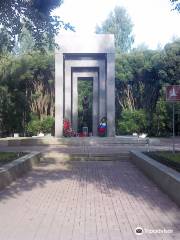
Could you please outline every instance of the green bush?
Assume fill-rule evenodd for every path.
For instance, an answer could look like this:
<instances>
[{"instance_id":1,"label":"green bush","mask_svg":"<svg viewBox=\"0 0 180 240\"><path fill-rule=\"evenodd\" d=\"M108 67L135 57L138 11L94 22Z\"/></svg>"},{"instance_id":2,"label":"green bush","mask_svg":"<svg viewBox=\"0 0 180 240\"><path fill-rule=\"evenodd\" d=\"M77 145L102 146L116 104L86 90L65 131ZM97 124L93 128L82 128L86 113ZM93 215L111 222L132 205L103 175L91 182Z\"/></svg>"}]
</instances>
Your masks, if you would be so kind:
<instances>
[{"instance_id":1,"label":"green bush","mask_svg":"<svg viewBox=\"0 0 180 240\"><path fill-rule=\"evenodd\" d=\"M151 133L152 136L165 137L170 136L172 133L172 104L164 101L162 98L160 98L156 105L155 111L154 111L152 120ZM178 126L178 123L177 118L175 122Z\"/></svg>"},{"instance_id":2,"label":"green bush","mask_svg":"<svg viewBox=\"0 0 180 240\"><path fill-rule=\"evenodd\" d=\"M55 121L53 117L49 116L48 116L44 118L43 119L41 122L41 130L42 132L47 134L48 133L52 133Z\"/></svg>"},{"instance_id":3,"label":"green bush","mask_svg":"<svg viewBox=\"0 0 180 240\"><path fill-rule=\"evenodd\" d=\"M140 133L146 132L147 124L146 114L144 110L140 109L141 110L131 110L125 109L127 110L123 110L121 114L121 117L117 124L117 134L121 135L122 134L131 134L135 132L139 134Z\"/></svg>"},{"instance_id":4,"label":"green bush","mask_svg":"<svg viewBox=\"0 0 180 240\"><path fill-rule=\"evenodd\" d=\"M41 132L46 134L48 133L52 133L54 128L54 118L50 116L46 116L48 117L44 117L42 120L36 119L34 119L29 122L27 126L27 132L31 135L36 135Z\"/></svg>"},{"instance_id":5,"label":"green bush","mask_svg":"<svg viewBox=\"0 0 180 240\"><path fill-rule=\"evenodd\" d=\"M27 132L31 135L36 135L41 132L41 121L39 120L32 120L28 123L27 128Z\"/></svg>"}]
</instances>

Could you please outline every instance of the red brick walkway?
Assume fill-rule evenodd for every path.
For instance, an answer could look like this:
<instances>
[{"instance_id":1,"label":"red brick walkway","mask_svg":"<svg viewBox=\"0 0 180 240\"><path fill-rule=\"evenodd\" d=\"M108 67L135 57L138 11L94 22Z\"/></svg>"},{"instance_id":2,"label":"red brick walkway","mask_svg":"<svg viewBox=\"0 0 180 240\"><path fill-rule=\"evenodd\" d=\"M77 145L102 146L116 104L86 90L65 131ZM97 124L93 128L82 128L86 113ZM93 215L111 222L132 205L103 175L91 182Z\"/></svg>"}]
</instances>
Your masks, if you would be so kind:
<instances>
[{"instance_id":1,"label":"red brick walkway","mask_svg":"<svg viewBox=\"0 0 180 240\"><path fill-rule=\"evenodd\" d=\"M78 162L58 163L50 165L43 165L37 168L2 192L0 192L0 240L105 240L122 240L145 239L180 239L180 209L163 193L134 166L129 162L123 161L121 162ZM173 230L173 233L145 233L139 236L134 233L137 226L143 227L144 231L153 230Z\"/></svg>"}]
</instances>

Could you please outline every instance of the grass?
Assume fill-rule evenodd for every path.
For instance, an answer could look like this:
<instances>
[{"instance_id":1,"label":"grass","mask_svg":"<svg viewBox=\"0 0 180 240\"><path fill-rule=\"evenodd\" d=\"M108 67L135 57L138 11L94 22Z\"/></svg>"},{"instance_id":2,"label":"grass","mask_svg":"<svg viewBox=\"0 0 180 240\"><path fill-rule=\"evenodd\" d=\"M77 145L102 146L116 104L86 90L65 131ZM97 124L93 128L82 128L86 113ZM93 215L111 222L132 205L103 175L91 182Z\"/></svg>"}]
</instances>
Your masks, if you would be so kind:
<instances>
[{"instance_id":1,"label":"grass","mask_svg":"<svg viewBox=\"0 0 180 240\"><path fill-rule=\"evenodd\" d=\"M11 161L15 160L20 157L25 155L25 153L19 152L20 153L10 152L0 152L0 166L1 166L8 163L13 162Z\"/></svg>"},{"instance_id":2,"label":"grass","mask_svg":"<svg viewBox=\"0 0 180 240\"><path fill-rule=\"evenodd\" d=\"M180 172L180 152L177 152L173 154L172 152L166 151L159 151L157 152L153 152L145 153L149 156L155 160L168 166L179 172Z\"/></svg>"},{"instance_id":3,"label":"grass","mask_svg":"<svg viewBox=\"0 0 180 240\"><path fill-rule=\"evenodd\" d=\"M174 161L175 162L180 163L180 152L174 154L171 152L159 152L158 155L166 158L170 160L170 161Z\"/></svg>"}]
</instances>

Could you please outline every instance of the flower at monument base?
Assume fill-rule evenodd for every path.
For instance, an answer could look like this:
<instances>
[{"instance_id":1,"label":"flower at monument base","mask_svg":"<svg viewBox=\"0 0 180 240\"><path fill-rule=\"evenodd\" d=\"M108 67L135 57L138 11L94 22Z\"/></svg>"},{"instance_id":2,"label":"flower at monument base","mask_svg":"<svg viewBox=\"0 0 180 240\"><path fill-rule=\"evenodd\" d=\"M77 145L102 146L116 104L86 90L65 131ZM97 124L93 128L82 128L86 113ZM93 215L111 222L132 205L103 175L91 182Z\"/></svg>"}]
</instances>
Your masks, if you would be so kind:
<instances>
[{"instance_id":1,"label":"flower at monument base","mask_svg":"<svg viewBox=\"0 0 180 240\"><path fill-rule=\"evenodd\" d=\"M106 136L107 125L107 121L106 117L103 117L100 122L98 126L98 132L99 136Z\"/></svg>"},{"instance_id":2,"label":"flower at monument base","mask_svg":"<svg viewBox=\"0 0 180 240\"><path fill-rule=\"evenodd\" d=\"M65 137L69 137L73 136L73 137L77 136L77 133L71 128L71 124L69 120L68 119L64 119L63 124L63 134Z\"/></svg>"}]
</instances>

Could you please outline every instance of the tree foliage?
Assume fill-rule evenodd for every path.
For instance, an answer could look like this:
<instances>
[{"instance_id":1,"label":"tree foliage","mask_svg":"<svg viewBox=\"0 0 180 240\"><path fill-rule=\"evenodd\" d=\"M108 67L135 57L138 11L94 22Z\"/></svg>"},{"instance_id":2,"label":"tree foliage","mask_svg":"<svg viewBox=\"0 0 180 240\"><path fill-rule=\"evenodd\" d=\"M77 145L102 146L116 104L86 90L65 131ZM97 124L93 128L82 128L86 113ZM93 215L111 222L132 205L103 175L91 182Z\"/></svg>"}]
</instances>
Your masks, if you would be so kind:
<instances>
[{"instance_id":1,"label":"tree foliage","mask_svg":"<svg viewBox=\"0 0 180 240\"><path fill-rule=\"evenodd\" d=\"M20 55L29 53L33 51L35 46L35 42L32 36L28 30L23 26L21 33L19 36L18 42L17 40L13 49L13 52L16 54ZM43 47L46 48L46 46Z\"/></svg>"},{"instance_id":2,"label":"tree foliage","mask_svg":"<svg viewBox=\"0 0 180 240\"><path fill-rule=\"evenodd\" d=\"M117 56L116 63L116 86L117 90L116 94L118 102L122 109L128 108L132 110L138 109L142 108L151 110L155 105L159 95L159 91L161 86L161 82L158 74L160 69L155 68L159 57L158 51L157 53L151 50L146 51L139 52L133 52L129 54Z\"/></svg>"},{"instance_id":3,"label":"tree foliage","mask_svg":"<svg viewBox=\"0 0 180 240\"><path fill-rule=\"evenodd\" d=\"M146 114L142 109L138 110L132 110L126 109L122 111L121 117L118 121L118 128L119 134L123 134L142 133L145 131L146 131L147 125Z\"/></svg>"},{"instance_id":4,"label":"tree foliage","mask_svg":"<svg viewBox=\"0 0 180 240\"><path fill-rule=\"evenodd\" d=\"M0 21L6 30L9 36L11 36L11 41L15 43L16 35L20 35L22 31L23 25L29 31L35 41L35 46L42 49L47 43L52 44L54 41L54 37L57 33L60 27L64 26L66 28L70 27L70 25L65 23L58 17L52 16L52 10L53 10L62 4L62 0L17 0L0 0Z\"/></svg>"},{"instance_id":5,"label":"tree foliage","mask_svg":"<svg viewBox=\"0 0 180 240\"><path fill-rule=\"evenodd\" d=\"M157 136L167 136L171 134L171 130L172 114L172 110L170 104L167 104L164 100L163 94L159 99L156 104L156 106L153 113L152 119L152 123L151 134Z\"/></svg>"},{"instance_id":6,"label":"tree foliage","mask_svg":"<svg viewBox=\"0 0 180 240\"><path fill-rule=\"evenodd\" d=\"M4 64L0 66L0 84L2 93L1 96L1 130L8 132L16 132L14 131L22 132L26 127L27 122L30 121L31 117L30 113L36 115L38 119L42 119L47 115L54 116L54 61L53 54L42 54L38 52L34 52L26 55L18 56L11 56Z\"/></svg>"},{"instance_id":7,"label":"tree foliage","mask_svg":"<svg viewBox=\"0 0 180 240\"><path fill-rule=\"evenodd\" d=\"M172 106L165 102L165 85L180 84L180 40L177 40L172 43L167 44L164 49L155 51L144 49L135 50L125 54L117 54L116 59L116 124L118 134L127 133L132 133L135 131L142 131L147 130L149 134L160 136L167 135L171 130ZM45 55L38 51L28 53L21 55L10 55L7 50L3 50L0 67L0 131L7 135L16 132L21 133L27 129L31 130L31 134L36 133L42 129L42 122L49 116L52 118L45 121L44 132L52 126L54 113L54 54L49 52ZM92 85L86 81L79 81L79 110L82 111L82 99L84 95L89 96L90 102L90 106L92 106ZM176 104L176 133L180 132L180 105ZM3 49L7 49L5 43Z\"/></svg>"},{"instance_id":8,"label":"tree foliage","mask_svg":"<svg viewBox=\"0 0 180 240\"><path fill-rule=\"evenodd\" d=\"M130 49L132 44L134 41L134 39L132 35L132 31L133 25L130 18L127 13L125 9L121 7L115 7L114 11L111 12L108 17L102 24L101 26L97 26L96 29L96 33L107 33L114 34L115 36L115 46L117 51L122 53L126 52Z\"/></svg>"},{"instance_id":9,"label":"tree foliage","mask_svg":"<svg viewBox=\"0 0 180 240\"><path fill-rule=\"evenodd\" d=\"M164 49L163 59L164 61L164 71L166 75L166 82L172 85L173 84L180 84L180 39L176 40L172 43L167 44Z\"/></svg>"},{"instance_id":10,"label":"tree foliage","mask_svg":"<svg viewBox=\"0 0 180 240\"><path fill-rule=\"evenodd\" d=\"M180 84L180 40L177 40L174 42L166 45L164 49L160 51L155 51L149 50L139 51L135 50L128 54L123 54L117 55L116 60L116 123L118 129L118 121L121 117L122 112L127 109L133 111L142 109L146 112L147 118L147 124L149 133L158 134L162 134L162 129L166 129L166 133L169 131L169 127L165 120L171 114L166 105L160 108L163 111L160 111L158 106L163 106L162 104L157 106L157 103L161 97L161 101L165 100L165 90L164 86L168 84ZM159 123L158 129L161 129L157 132L156 130L157 126L155 119L162 119L164 122L164 126ZM178 131L180 131L180 125Z\"/></svg>"},{"instance_id":11,"label":"tree foliage","mask_svg":"<svg viewBox=\"0 0 180 240\"><path fill-rule=\"evenodd\" d=\"M174 7L174 9L178 11L179 13L180 11L180 0L170 0L172 4Z\"/></svg>"},{"instance_id":12,"label":"tree foliage","mask_svg":"<svg viewBox=\"0 0 180 240\"><path fill-rule=\"evenodd\" d=\"M39 118L34 118L29 122L27 126L27 130L28 134L32 135L36 135L42 132L42 133L49 134L53 133L54 123L54 118L51 116L47 116L45 117L41 120L37 119Z\"/></svg>"},{"instance_id":13,"label":"tree foliage","mask_svg":"<svg viewBox=\"0 0 180 240\"><path fill-rule=\"evenodd\" d=\"M11 37L8 32L5 28L1 28L0 31L0 56L3 57L3 55L4 55L12 50L14 45L14 41L15 40L11 39Z\"/></svg>"}]
</instances>

